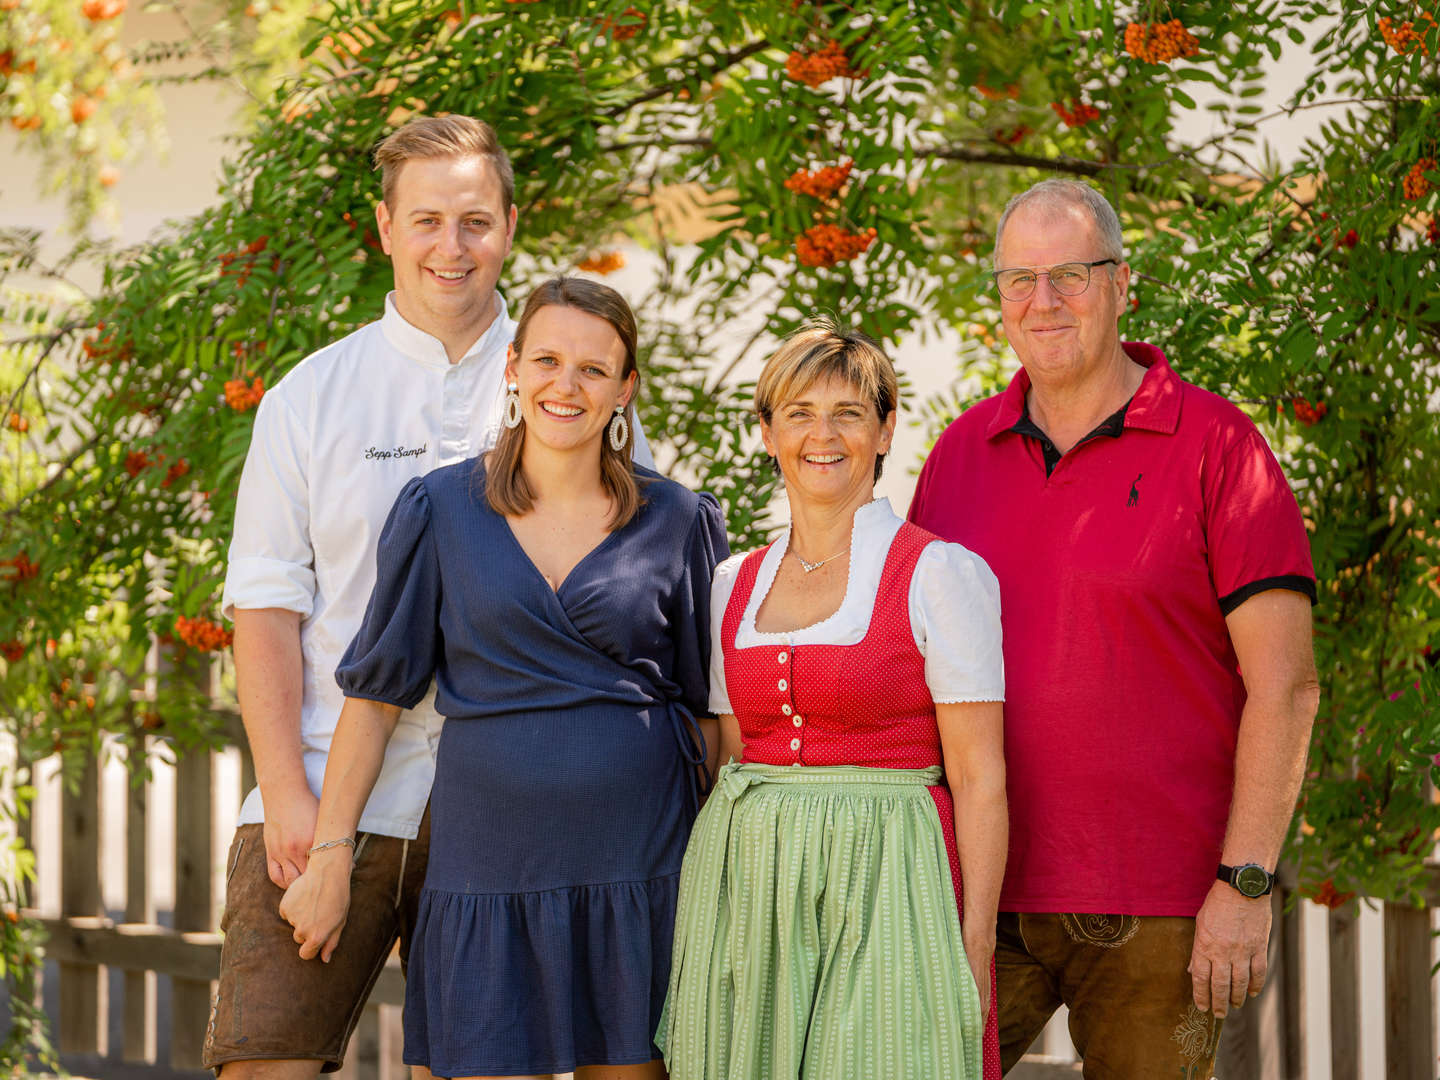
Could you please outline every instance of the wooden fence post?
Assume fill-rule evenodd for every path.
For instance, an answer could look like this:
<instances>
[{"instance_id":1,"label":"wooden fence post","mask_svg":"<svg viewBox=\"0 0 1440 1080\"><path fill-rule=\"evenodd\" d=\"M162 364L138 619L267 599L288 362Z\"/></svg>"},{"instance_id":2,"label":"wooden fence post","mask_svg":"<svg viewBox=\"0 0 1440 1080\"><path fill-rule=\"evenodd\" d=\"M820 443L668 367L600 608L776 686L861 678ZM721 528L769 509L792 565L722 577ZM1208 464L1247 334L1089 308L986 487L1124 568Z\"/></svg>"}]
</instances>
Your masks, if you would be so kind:
<instances>
[{"instance_id":1,"label":"wooden fence post","mask_svg":"<svg viewBox=\"0 0 1440 1080\"><path fill-rule=\"evenodd\" d=\"M1329 912L1329 957L1331 1029L1331 1066L1332 1080L1359 1080L1359 1023L1358 912L1348 904Z\"/></svg>"},{"instance_id":2,"label":"wooden fence post","mask_svg":"<svg viewBox=\"0 0 1440 1080\"><path fill-rule=\"evenodd\" d=\"M141 733L131 748L127 763L126 868L126 903L124 917L127 924L153 924L155 912L150 890L148 855L148 784L145 778L149 739ZM155 1063L157 1050L156 1011L157 976L150 971L127 969L124 974L123 1061L150 1064Z\"/></svg>"},{"instance_id":3,"label":"wooden fence post","mask_svg":"<svg viewBox=\"0 0 1440 1080\"><path fill-rule=\"evenodd\" d=\"M67 785L61 788L61 917L95 917L104 916L99 870L99 769L95 755L89 755L73 794ZM61 962L59 966L59 1049L61 1053L106 1054L107 998L106 973L100 966Z\"/></svg>"},{"instance_id":4,"label":"wooden fence post","mask_svg":"<svg viewBox=\"0 0 1440 1080\"><path fill-rule=\"evenodd\" d=\"M213 929L212 851L214 766L211 752L197 748L178 757L176 768L175 929L182 931L208 931ZM170 1061L174 1068L199 1068L210 1011L211 993L210 980L172 977Z\"/></svg>"},{"instance_id":5,"label":"wooden fence post","mask_svg":"<svg viewBox=\"0 0 1440 1080\"><path fill-rule=\"evenodd\" d=\"M1304 1022L1306 994L1305 979L1313 965L1304 947L1303 934L1303 907L1306 900L1293 890L1287 889L1282 892L1277 931L1281 940L1282 970L1279 974L1283 991L1282 1029L1283 1037L1282 1073L1286 1080L1306 1080L1305 1045L1306 1032Z\"/></svg>"},{"instance_id":6,"label":"wooden fence post","mask_svg":"<svg viewBox=\"0 0 1440 1080\"><path fill-rule=\"evenodd\" d=\"M1436 1080L1436 1050L1434 1028L1434 1000L1432 996L1430 914L1428 909L1386 903L1384 909L1385 995L1386 1021L1386 1080Z\"/></svg>"}]
</instances>

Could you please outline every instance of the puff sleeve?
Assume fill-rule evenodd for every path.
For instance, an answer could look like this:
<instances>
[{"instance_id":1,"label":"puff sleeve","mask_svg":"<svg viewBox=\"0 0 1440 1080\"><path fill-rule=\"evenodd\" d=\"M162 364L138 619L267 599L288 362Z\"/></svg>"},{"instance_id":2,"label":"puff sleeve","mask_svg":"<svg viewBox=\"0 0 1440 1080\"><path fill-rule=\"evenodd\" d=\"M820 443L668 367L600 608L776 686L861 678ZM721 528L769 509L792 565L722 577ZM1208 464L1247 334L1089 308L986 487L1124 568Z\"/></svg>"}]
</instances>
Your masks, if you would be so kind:
<instances>
[{"instance_id":1,"label":"puff sleeve","mask_svg":"<svg viewBox=\"0 0 1440 1080\"><path fill-rule=\"evenodd\" d=\"M377 577L360 629L348 647L336 672L336 680L345 695L378 701L409 709L425 698L443 647L440 630L441 576L431 522L430 505L423 476L408 481L394 503L380 536L377 554Z\"/></svg>"},{"instance_id":2,"label":"puff sleeve","mask_svg":"<svg viewBox=\"0 0 1440 1080\"><path fill-rule=\"evenodd\" d=\"M712 495L702 492L699 496L699 506L685 557L684 578L677 589L672 621L675 643L673 680L680 687L680 701L695 715L709 714L708 674L712 644L711 621L711 582L716 565L728 557L729 549L724 517L717 500Z\"/></svg>"},{"instance_id":3,"label":"puff sleeve","mask_svg":"<svg viewBox=\"0 0 1440 1080\"><path fill-rule=\"evenodd\" d=\"M926 682L936 703L1004 701L1004 678L999 583L983 559L961 545L935 540L923 550L912 577L908 603L915 640L925 660Z\"/></svg>"}]
</instances>

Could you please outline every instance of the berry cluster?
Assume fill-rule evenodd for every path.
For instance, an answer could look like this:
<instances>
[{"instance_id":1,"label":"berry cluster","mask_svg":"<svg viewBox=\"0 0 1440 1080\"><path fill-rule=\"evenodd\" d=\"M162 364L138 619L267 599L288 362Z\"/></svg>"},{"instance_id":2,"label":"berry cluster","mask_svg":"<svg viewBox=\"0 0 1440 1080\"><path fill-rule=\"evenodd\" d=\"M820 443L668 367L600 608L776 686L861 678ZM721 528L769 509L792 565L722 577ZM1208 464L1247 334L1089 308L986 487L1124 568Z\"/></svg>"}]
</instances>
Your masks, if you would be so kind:
<instances>
[{"instance_id":1,"label":"berry cluster","mask_svg":"<svg viewBox=\"0 0 1440 1080\"><path fill-rule=\"evenodd\" d=\"M599 23L600 34L609 34L613 41L628 40L638 35L646 21L646 15L632 7L627 7L622 13L619 21L607 15Z\"/></svg>"},{"instance_id":2,"label":"berry cluster","mask_svg":"<svg viewBox=\"0 0 1440 1080\"><path fill-rule=\"evenodd\" d=\"M812 172L801 169L795 171L783 184L786 189L822 200L830 199L846 182L854 166L853 160L847 160L838 166L826 166Z\"/></svg>"},{"instance_id":3,"label":"berry cluster","mask_svg":"<svg viewBox=\"0 0 1440 1080\"><path fill-rule=\"evenodd\" d=\"M1010 128L994 130L991 135L997 142L1007 146L1015 146L1028 136L1033 133L1033 129L1027 125L1021 124Z\"/></svg>"},{"instance_id":4,"label":"berry cluster","mask_svg":"<svg viewBox=\"0 0 1440 1080\"><path fill-rule=\"evenodd\" d=\"M1341 892L1336 889L1333 880L1327 879L1318 886L1310 898L1315 903L1333 910L1343 906L1356 895L1352 892Z\"/></svg>"},{"instance_id":5,"label":"berry cluster","mask_svg":"<svg viewBox=\"0 0 1440 1080\"><path fill-rule=\"evenodd\" d=\"M973 85L980 95L988 100L998 100L1004 98L1008 98L1012 100L1018 100L1020 93L1020 87L1018 83L1007 84L1003 90L998 90L987 85L982 80Z\"/></svg>"},{"instance_id":6,"label":"berry cluster","mask_svg":"<svg viewBox=\"0 0 1440 1080\"><path fill-rule=\"evenodd\" d=\"M1329 410L1324 402L1318 402L1313 405L1303 398L1294 398L1291 402L1295 418L1300 423L1305 426L1313 426L1321 420Z\"/></svg>"},{"instance_id":7,"label":"berry cluster","mask_svg":"<svg viewBox=\"0 0 1440 1080\"><path fill-rule=\"evenodd\" d=\"M83 15L92 22L102 21L117 17L125 11L127 4L127 0L84 0L81 6Z\"/></svg>"},{"instance_id":8,"label":"berry cluster","mask_svg":"<svg viewBox=\"0 0 1440 1080\"><path fill-rule=\"evenodd\" d=\"M0 559L0 568L9 568L14 572L7 575L0 575L0 577L8 578L14 585L26 581L39 575L39 565L30 561L27 552L23 550L16 555L9 559Z\"/></svg>"},{"instance_id":9,"label":"berry cluster","mask_svg":"<svg viewBox=\"0 0 1440 1080\"><path fill-rule=\"evenodd\" d=\"M117 343L116 332L113 328L106 334L106 323L100 321L96 326L96 333L94 337L83 342L81 348L87 358L106 363L123 362L133 356L133 345L129 342Z\"/></svg>"},{"instance_id":10,"label":"berry cluster","mask_svg":"<svg viewBox=\"0 0 1440 1080\"><path fill-rule=\"evenodd\" d=\"M225 381L224 394L226 404L236 412L244 412L258 406L265 392L263 379L254 375L253 371L247 371L246 376L253 377L253 381L247 385L245 378L237 378Z\"/></svg>"},{"instance_id":11,"label":"berry cluster","mask_svg":"<svg viewBox=\"0 0 1440 1080\"><path fill-rule=\"evenodd\" d=\"M873 227L862 233L851 233L842 226L826 223L822 223L811 227L796 239L795 247L800 263L812 267L828 267L854 258L867 250L876 238L877 232Z\"/></svg>"},{"instance_id":12,"label":"berry cluster","mask_svg":"<svg viewBox=\"0 0 1440 1080\"><path fill-rule=\"evenodd\" d=\"M0 643L0 653L9 663L14 663L20 660L28 649L26 645L17 640L11 640Z\"/></svg>"},{"instance_id":13,"label":"berry cluster","mask_svg":"<svg viewBox=\"0 0 1440 1080\"><path fill-rule=\"evenodd\" d=\"M1199 40L1186 29L1179 19L1172 19L1167 22L1148 23L1132 22L1127 25L1124 38L1126 52L1142 61L1157 64L1166 64L1177 58L1195 56L1199 51Z\"/></svg>"},{"instance_id":14,"label":"berry cluster","mask_svg":"<svg viewBox=\"0 0 1440 1080\"><path fill-rule=\"evenodd\" d=\"M188 618L182 615L177 617L175 623L175 632L185 644L195 649L205 651L216 651L231 646L233 639L233 631L225 628L219 624L203 618Z\"/></svg>"},{"instance_id":15,"label":"berry cluster","mask_svg":"<svg viewBox=\"0 0 1440 1080\"><path fill-rule=\"evenodd\" d=\"M143 451L131 451L126 455L124 467L129 476L134 477L147 468L153 463L148 454Z\"/></svg>"},{"instance_id":16,"label":"berry cluster","mask_svg":"<svg viewBox=\"0 0 1440 1080\"><path fill-rule=\"evenodd\" d=\"M7 419L7 425L11 430L22 434L28 432L30 424L28 419L17 411L11 411Z\"/></svg>"},{"instance_id":17,"label":"berry cluster","mask_svg":"<svg viewBox=\"0 0 1440 1080\"><path fill-rule=\"evenodd\" d=\"M830 40L821 48L812 52L797 50L791 52L786 63L786 73L788 77L814 88L834 77L865 78L869 69L856 69L851 67L849 59L838 41Z\"/></svg>"},{"instance_id":18,"label":"berry cluster","mask_svg":"<svg viewBox=\"0 0 1440 1080\"><path fill-rule=\"evenodd\" d=\"M190 467L186 459L181 458L167 468L165 477L161 482L161 486L167 488L190 471Z\"/></svg>"},{"instance_id":19,"label":"berry cluster","mask_svg":"<svg viewBox=\"0 0 1440 1080\"><path fill-rule=\"evenodd\" d=\"M1433 186L1425 174L1437 171L1437 161L1429 156L1415 162L1404 179L1403 184L1404 198L1411 200L1419 200L1429 193Z\"/></svg>"},{"instance_id":20,"label":"berry cluster","mask_svg":"<svg viewBox=\"0 0 1440 1080\"><path fill-rule=\"evenodd\" d=\"M268 245L268 236L262 235L243 248L233 252L226 252L217 257L222 267L221 277L232 276L237 277L237 285L244 286L251 274L256 256L263 252ZM243 264L237 269L233 266L238 260Z\"/></svg>"},{"instance_id":21,"label":"berry cluster","mask_svg":"<svg viewBox=\"0 0 1440 1080\"><path fill-rule=\"evenodd\" d=\"M98 108L98 104L95 98L80 93L72 101L70 107L71 120L76 124L82 124L92 116Z\"/></svg>"},{"instance_id":22,"label":"berry cluster","mask_svg":"<svg viewBox=\"0 0 1440 1080\"><path fill-rule=\"evenodd\" d=\"M577 263L577 269L602 275L607 275L625 266L626 262L624 255L617 250L608 252L592 254Z\"/></svg>"},{"instance_id":23,"label":"berry cluster","mask_svg":"<svg viewBox=\"0 0 1440 1080\"><path fill-rule=\"evenodd\" d=\"M1358 233L1356 229L1351 228L1342 235L1337 228L1335 231L1335 245L1337 250L1344 249L1353 249L1358 243Z\"/></svg>"},{"instance_id":24,"label":"berry cluster","mask_svg":"<svg viewBox=\"0 0 1440 1080\"><path fill-rule=\"evenodd\" d=\"M1067 128L1077 128L1082 127L1099 118L1101 112L1094 105L1076 98L1072 98L1068 110L1063 102L1053 102L1051 107Z\"/></svg>"},{"instance_id":25,"label":"berry cluster","mask_svg":"<svg viewBox=\"0 0 1440 1080\"><path fill-rule=\"evenodd\" d=\"M1433 246L1440 246L1440 220L1433 215L1427 225L1426 237L1428 242Z\"/></svg>"},{"instance_id":26,"label":"berry cluster","mask_svg":"<svg viewBox=\"0 0 1440 1080\"><path fill-rule=\"evenodd\" d=\"M1428 23L1428 28L1417 29L1414 21L1406 20L1397 27L1390 17L1381 17L1378 21L1378 27L1385 43L1399 54L1406 55L1418 51L1428 57L1430 53L1430 46L1425 37L1440 30L1440 25L1430 12L1421 10L1420 18Z\"/></svg>"}]
</instances>

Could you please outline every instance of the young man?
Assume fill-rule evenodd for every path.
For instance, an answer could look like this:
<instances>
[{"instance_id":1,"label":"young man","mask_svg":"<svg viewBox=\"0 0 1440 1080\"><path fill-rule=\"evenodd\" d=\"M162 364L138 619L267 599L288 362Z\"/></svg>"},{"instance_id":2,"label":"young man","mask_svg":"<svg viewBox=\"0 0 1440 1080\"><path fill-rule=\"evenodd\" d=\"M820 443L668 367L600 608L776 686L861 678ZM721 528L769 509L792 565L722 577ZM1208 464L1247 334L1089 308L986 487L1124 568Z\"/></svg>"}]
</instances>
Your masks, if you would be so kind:
<instances>
[{"instance_id":1,"label":"young man","mask_svg":"<svg viewBox=\"0 0 1440 1080\"><path fill-rule=\"evenodd\" d=\"M384 193L375 213L382 246L393 262L394 287L381 318L305 359L265 396L258 411L240 488L223 608L234 621L238 693L259 787L245 801L230 854L219 987L206 1040L205 1063L230 1080L264 1077L303 1080L337 1068L366 998L398 935L403 955L424 875L428 834L426 811L440 722L431 698L401 717L356 836L352 896L344 947L330 964L300 960L291 927L277 913L284 890L306 867L331 736L343 702L333 671L362 618L375 578L376 543L394 498L406 481L437 467L478 455L493 445L502 421L504 362L515 325L496 286L516 230L512 168L491 127L467 116L416 119L390 135L375 151ZM636 460L650 465L649 451L637 430Z\"/></svg>"},{"instance_id":2,"label":"young man","mask_svg":"<svg viewBox=\"0 0 1440 1080\"><path fill-rule=\"evenodd\" d=\"M1001 900L996 954L1002 1066L1014 1065L1062 1002L1088 1078L1210 1077L1223 1016L1263 986L1271 914L1268 893L1300 785L1318 694L1311 644L1312 565L1298 506L1273 455L1248 417L1223 400L1179 379L1158 348L1118 339L1129 279L1118 218L1103 196L1082 183L1048 180L1010 201L997 232L995 275L1006 333L1023 367L1006 391L971 408L944 432L923 467L910 519L984 557L1001 584L1007 696L1005 718L1011 843Z\"/></svg>"}]
</instances>

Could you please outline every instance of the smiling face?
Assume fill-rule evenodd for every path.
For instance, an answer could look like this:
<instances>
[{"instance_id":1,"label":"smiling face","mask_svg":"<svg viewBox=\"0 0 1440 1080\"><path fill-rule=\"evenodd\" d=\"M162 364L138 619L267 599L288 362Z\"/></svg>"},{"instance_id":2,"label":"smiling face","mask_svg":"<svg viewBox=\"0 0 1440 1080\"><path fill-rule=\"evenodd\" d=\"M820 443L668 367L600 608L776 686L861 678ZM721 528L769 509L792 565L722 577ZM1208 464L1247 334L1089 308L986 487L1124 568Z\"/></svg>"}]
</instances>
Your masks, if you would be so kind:
<instances>
[{"instance_id":1,"label":"smiling face","mask_svg":"<svg viewBox=\"0 0 1440 1080\"><path fill-rule=\"evenodd\" d=\"M625 374L626 349L618 332L606 319L574 307L552 304L535 311L526 327L519 353L512 344L506 369L506 380L518 383L527 448L534 441L552 450L567 451L592 447L597 451L618 405L628 404L638 374L633 370Z\"/></svg>"},{"instance_id":2,"label":"smiling face","mask_svg":"<svg viewBox=\"0 0 1440 1080\"><path fill-rule=\"evenodd\" d=\"M777 459L790 498L820 505L861 505L873 496L877 455L889 453L896 420L893 410L882 422L873 403L855 385L833 376L817 380L797 393L795 399L778 403L769 422L760 421L762 439L768 452Z\"/></svg>"},{"instance_id":3,"label":"smiling face","mask_svg":"<svg viewBox=\"0 0 1440 1080\"><path fill-rule=\"evenodd\" d=\"M1039 275L1033 294L1023 301L1001 300L1001 313L1008 340L1033 382L1058 386L1082 383L1125 359L1119 345L1118 319L1125 307L1129 276L1129 264L1094 266L1087 289L1078 296L1062 296L1054 290L1047 275ZM997 252L997 269L1024 267L1045 269L1066 262L1088 262L1106 257L1099 231L1089 213L1079 205L1032 203L1018 207L1007 222Z\"/></svg>"},{"instance_id":4,"label":"smiling face","mask_svg":"<svg viewBox=\"0 0 1440 1080\"><path fill-rule=\"evenodd\" d=\"M513 239L516 217L514 206L505 211L502 186L491 161L481 156L412 159L401 166L390 203L380 202L376 212L381 244L392 260L398 311L409 323L443 341L455 360L488 328L495 315L495 287Z\"/></svg>"}]
</instances>

